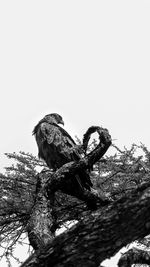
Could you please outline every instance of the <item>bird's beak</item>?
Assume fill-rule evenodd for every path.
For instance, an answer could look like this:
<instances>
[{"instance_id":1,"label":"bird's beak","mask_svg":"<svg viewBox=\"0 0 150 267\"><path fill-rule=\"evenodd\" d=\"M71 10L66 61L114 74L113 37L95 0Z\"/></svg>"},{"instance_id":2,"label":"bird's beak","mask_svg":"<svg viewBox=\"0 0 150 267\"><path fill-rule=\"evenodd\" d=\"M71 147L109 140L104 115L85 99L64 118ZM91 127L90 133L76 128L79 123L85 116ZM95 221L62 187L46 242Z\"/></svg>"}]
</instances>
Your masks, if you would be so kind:
<instances>
[{"instance_id":1,"label":"bird's beak","mask_svg":"<svg viewBox=\"0 0 150 267\"><path fill-rule=\"evenodd\" d=\"M59 123L62 124L64 127L64 121L63 120Z\"/></svg>"}]
</instances>

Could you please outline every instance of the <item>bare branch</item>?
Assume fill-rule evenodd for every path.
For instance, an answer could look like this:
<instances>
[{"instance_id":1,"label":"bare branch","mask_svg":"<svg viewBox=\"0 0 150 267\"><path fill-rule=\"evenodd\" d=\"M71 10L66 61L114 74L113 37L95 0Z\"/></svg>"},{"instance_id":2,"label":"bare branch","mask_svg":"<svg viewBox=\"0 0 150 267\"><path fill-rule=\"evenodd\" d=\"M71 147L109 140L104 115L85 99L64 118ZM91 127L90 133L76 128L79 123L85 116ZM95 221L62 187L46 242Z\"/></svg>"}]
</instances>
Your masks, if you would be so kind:
<instances>
[{"instance_id":1,"label":"bare branch","mask_svg":"<svg viewBox=\"0 0 150 267\"><path fill-rule=\"evenodd\" d=\"M145 264L150 265L150 251L145 251L140 249L134 248L131 249L126 252L127 253L122 254L121 258L120 258L118 263L118 267L130 267L134 264Z\"/></svg>"}]
</instances>

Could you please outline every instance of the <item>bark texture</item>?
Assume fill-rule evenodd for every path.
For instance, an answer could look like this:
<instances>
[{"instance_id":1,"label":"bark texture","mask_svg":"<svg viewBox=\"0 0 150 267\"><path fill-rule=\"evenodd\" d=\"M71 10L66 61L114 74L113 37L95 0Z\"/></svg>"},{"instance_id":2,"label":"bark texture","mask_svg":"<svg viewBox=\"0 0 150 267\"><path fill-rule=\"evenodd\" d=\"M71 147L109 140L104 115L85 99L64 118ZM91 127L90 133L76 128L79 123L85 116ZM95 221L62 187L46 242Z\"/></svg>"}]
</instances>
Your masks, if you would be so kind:
<instances>
[{"instance_id":1,"label":"bark texture","mask_svg":"<svg viewBox=\"0 0 150 267\"><path fill-rule=\"evenodd\" d=\"M29 239L36 252L21 266L28 267L46 267L50 266L53 267L75 266L82 267L93 266L98 267L101 262L117 253L122 247L137 239L142 238L150 233L150 182L146 182L123 197L116 201L112 202L99 196L92 191L80 190L76 182L75 175L82 169L90 169L92 165L104 155L111 143L111 138L107 130L98 127L90 129L90 132L98 131L100 139L100 143L93 151L77 162L71 162L66 164L54 173L49 172L44 172L39 175L39 182L37 188L37 197L27 228ZM56 221L54 199L54 193L59 190L62 192L73 196L86 202L89 207L94 210L82 211L80 221L69 230L59 236L54 238L53 233L53 227ZM86 147L86 138L89 138L85 136L84 142Z\"/></svg>"},{"instance_id":2,"label":"bark texture","mask_svg":"<svg viewBox=\"0 0 150 267\"><path fill-rule=\"evenodd\" d=\"M43 175L39 175L38 178L37 186L37 190L36 194L37 194L35 205L34 205L26 228L28 233L28 237L30 242L35 251L36 250L40 249L46 246L54 237L53 229L54 221L53 211L54 195L49 196L49 200L47 197L45 193L45 185L47 178L47 177Z\"/></svg>"},{"instance_id":3,"label":"bark texture","mask_svg":"<svg viewBox=\"0 0 150 267\"><path fill-rule=\"evenodd\" d=\"M75 162L70 162L64 165L59 169L55 172L46 171L42 172L38 175L38 178L36 194L36 200L34 205L26 228L27 230L30 243L35 250L41 249L49 243L54 236L54 232L56 228L56 224L57 218L55 210L54 202L55 198L54 196L56 191L60 190L64 193L74 196L81 200L85 201L90 209L96 209L98 202L105 206L110 201L97 195L93 190L89 191L83 188L79 185L77 181L76 176L80 170L88 169L91 163L93 164L104 155L111 143L111 138L107 130L95 126L94 130L92 129L91 133L98 128L99 134L100 142L98 146L89 154L86 157ZM89 136L90 132L86 135Z\"/></svg>"},{"instance_id":4,"label":"bark texture","mask_svg":"<svg viewBox=\"0 0 150 267\"><path fill-rule=\"evenodd\" d=\"M149 189L150 183L145 183L125 197L107 206L102 208L99 206L98 210L94 211L90 214L85 212L82 221L78 223L68 231L55 238L50 244L37 254L32 255L32 260L23 266L29 267L42 266L53 266L57 267L68 266L76 266L80 267L87 266L98 266L104 260L114 255L124 246L133 241L144 237L150 233L150 187Z\"/></svg>"},{"instance_id":5,"label":"bark texture","mask_svg":"<svg viewBox=\"0 0 150 267\"><path fill-rule=\"evenodd\" d=\"M131 249L122 255L118 263L118 267L130 267L134 264L145 264L149 266L150 264L150 252L148 251L144 251L140 249L134 248L132 249Z\"/></svg>"}]
</instances>

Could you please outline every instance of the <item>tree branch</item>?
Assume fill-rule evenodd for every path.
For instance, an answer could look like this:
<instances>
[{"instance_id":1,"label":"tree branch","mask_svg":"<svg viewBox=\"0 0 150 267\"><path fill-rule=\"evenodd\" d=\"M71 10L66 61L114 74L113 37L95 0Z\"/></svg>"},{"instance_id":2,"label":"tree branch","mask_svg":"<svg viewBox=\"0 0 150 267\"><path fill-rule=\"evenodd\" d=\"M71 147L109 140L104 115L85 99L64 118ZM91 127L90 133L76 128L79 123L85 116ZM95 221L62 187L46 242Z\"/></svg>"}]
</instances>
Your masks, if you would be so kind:
<instances>
[{"instance_id":1,"label":"tree branch","mask_svg":"<svg viewBox=\"0 0 150 267\"><path fill-rule=\"evenodd\" d=\"M111 138L107 130L100 129L99 132L100 140L103 139L94 151L93 151L86 157L77 162L71 162L66 164L61 168L55 172L47 171L41 172L38 176L38 180L36 194L36 201L26 228L27 230L30 243L36 251L49 243L53 237L53 232L56 228L56 214L54 204L54 195L56 191L60 190L64 193L77 197L77 198L86 202L89 208L95 209L98 201L103 205L107 205L108 201L107 199L101 198L96 194L94 190L90 191L84 189L80 187L75 178L75 176L80 170L87 169L90 164L96 162L107 150L111 143ZM95 129L99 129L97 126Z\"/></svg>"},{"instance_id":2,"label":"tree branch","mask_svg":"<svg viewBox=\"0 0 150 267\"><path fill-rule=\"evenodd\" d=\"M124 197L106 207L100 208L89 215L84 214L82 221L79 222L68 231L55 238L44 250L39 252L39 254L32 256L32 263L22 266L28 267L43 266L48 267L49 265L53 267L74 266L82 267L85 266L93 266L97 267L104 260L114 255L124 246L137 239L144 237L150 233L150 221L149 217L150 207L150 182L144 184L134 190Z\"/></svg>"},{"instance_id":3,"label":"tree branch","mask_svg":"<svg viewBox=\"0 0 150 267\"><path fill-rule=\"evenodd\" d=\"M31 212L30 217L27 224L26 229L28 233L28 236L30 243L34 249L35 250L39 250L44 247L54 238L54 234L52 229L54 224L53 207L54 201L54 197L53 193L50 197L50 194L48 199L45 192L45 185L47 178L46 176L42 175L38 175L37 187L37 191L36 193L37 195L35 204Z\"/></svg>"},{"instance_id":4,"label":"tree branch","mask_svg":"<svg viewBox=\"0 0 150 267\"><path fill-rule=\"evenodd\" d=\"M145 264L150 265L150 252L135 248L133 248L127 251L127 252L123 254L119 260L118 265L118 267L130 267L134 264Z\"/></svg>"},{"instance_id":5,"label":"tree branch","mask_svg":"<svg viewBox=\"0 0 150 267\"><path fill-rule=\"evenodd\" d=\"M83 158L76 162L70 162L64 165L59 169L56 172L52 173L48 172L46 175L50 176L49 177L46 187L47 187L47 192L55 192L59 190L60 190L64 193L74 196L84 201L91 206L98 201L105 204L108 203L107 200L99 196L93 191L82 190L76 182L75 176L79 171L88 169L99 160L104 155L111 144L111 137L108 132L107 129L103 129L97 126L93 126L88 129L87 133L86 137L87 136L97 130L99 134L99 137L100 141L96 148L90 153Z\"/></svg>"}]
</instances>

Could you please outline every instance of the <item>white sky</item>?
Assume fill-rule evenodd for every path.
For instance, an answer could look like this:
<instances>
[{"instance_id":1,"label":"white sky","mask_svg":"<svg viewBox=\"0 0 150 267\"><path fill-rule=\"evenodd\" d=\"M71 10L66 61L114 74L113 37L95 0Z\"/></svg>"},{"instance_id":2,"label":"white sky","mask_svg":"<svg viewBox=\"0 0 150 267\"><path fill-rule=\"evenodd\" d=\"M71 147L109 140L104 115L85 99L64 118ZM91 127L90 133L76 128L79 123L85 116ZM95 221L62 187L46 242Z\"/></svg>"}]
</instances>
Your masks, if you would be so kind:
<instances>
[{"instance_id":1,"label":"white sky","mask_svg":"<svg viewBox=\"0 0 150 267\"><path fill-rule=\"evenodd\" d=\"M116 0L100 0L90 1L86 0L66 1L42 1L34 0L18 1L0 0L0 88L1 92L0 115L0 170L7 164L3 152L24 151L37 155L37 148L32 133L34 125L47 113L58 112L64 117L65 127L73 137L77 134L80 139L90 125L98 125L108 128L113 139L117 139L116 143L120 146L142 142L150 148L150 128L149 124L150 108L149 100L150 80L150 0L128 0L124 1Z\"/></svg>"},{"instance_id":2,"label":"white sky","mask_svg":"<svg viewBox=\"0 0 150 267\"><path fill-rule=\"evenodd\" d=\"M37 1L9 1L1 0L0 5L0 72L1 76L0 81L1 96L0 113L0 123L1 127L0 136L1 167L5 165L3 152L23 151L37 154L36 144L31 133L34 126L46 113L57 112L63 116L65 123L65 127L73 137L77 134L80 138L90 125L100 125L109 129L113 139L117 139L116 143L120 146L142 142L150 147L150 132L149 119L150 109L149 100L150 78L150 0L102 1Z\"/></svg>"}]
</instances>

